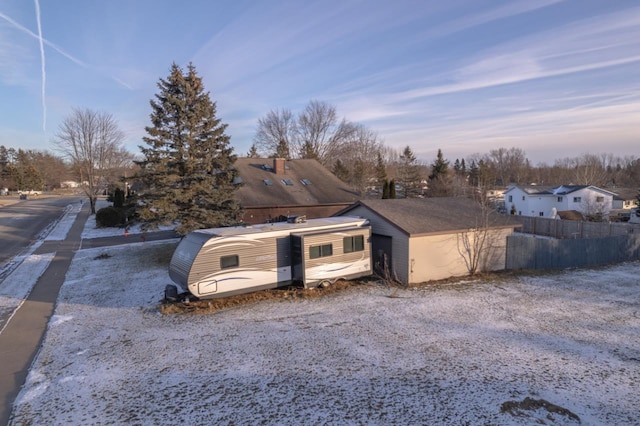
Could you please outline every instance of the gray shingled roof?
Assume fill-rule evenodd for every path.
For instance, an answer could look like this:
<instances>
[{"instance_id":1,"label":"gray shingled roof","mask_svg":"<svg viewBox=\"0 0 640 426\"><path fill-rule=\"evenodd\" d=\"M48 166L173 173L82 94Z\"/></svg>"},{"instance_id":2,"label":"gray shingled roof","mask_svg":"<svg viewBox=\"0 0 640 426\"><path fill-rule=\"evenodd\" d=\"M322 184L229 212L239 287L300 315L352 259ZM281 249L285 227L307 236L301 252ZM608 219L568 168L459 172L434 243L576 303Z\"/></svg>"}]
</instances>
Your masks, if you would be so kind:
<instances>
[{"instance_id":1,"label":"gray shingled roof","mask_svg":"<svg viewBox=\"0 0 640 426\"><path fill-rule=\"evenodd\" d=\"M361 200L353 206L343 210L340 214L346 214L356 206L362 206L372 211L407 234L414 236L424 234L432 234L447 233L475 228L483 224L483 213L479 204L471 199L460 197L434 197L436 198L384 199ZM492 211L489 217L489 225L494 228L513 227L521 227L520 223L508 216L502 215Z\"/></svg>"},{"instance_id":2,"label":"gray shingled roof","mask_svg":"<svg viewBox=\"0 0 640 426\"><path fill-rule=\"evenodd\" d=\"M237 190L236 197L243 207L292 206L301 206L341 204L356 202L359 198L358 194L315 160L305 159L287 160L284 174L276 175L273 166L273 159L267 158L238 158L234 164L242 180L242 186ZM282 179L289 179L293 185L289 186L282 183ZM301 181L307 179L310 184L305 185ZM269 180L272 185L266 185L263 180Z\"/></svg>"}]
</instances>

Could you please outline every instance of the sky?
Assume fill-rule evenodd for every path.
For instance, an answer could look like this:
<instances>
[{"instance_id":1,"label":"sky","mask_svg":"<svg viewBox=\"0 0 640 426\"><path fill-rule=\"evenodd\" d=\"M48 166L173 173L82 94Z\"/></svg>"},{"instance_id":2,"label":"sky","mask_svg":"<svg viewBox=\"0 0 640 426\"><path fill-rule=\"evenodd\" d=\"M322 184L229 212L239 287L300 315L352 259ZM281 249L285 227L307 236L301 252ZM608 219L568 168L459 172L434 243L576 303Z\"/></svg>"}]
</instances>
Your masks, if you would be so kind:
<instances>
[{"instance_id":1,"label":"sky","mask_svg":"<svg viewBox=\"0 0 640 426\"><path fill-rule=\"evenodd\" d=\"M425 164L433 161L439 148L450 161L501 148L521 148L534 165L594 152L637 157L640 134L640 3L635 0L501 0L349 1L339 0L305 1L193 0L180 4L164 0L114 0L101 2L34 0L1 0L0 9L0 146L54 151L55 134L74 107L111 113L126 135L125 146L138 155L160 78L167 78L172 62L184 68L192 61L217 107L217 115L227 126L236 155L246 155L252 143L258 120L272 110L286 109L298 114L311 99L335 105L339 116L364 125L377 133L386 145L401 151L407 145Z\"/></svg>"}]
</instances>

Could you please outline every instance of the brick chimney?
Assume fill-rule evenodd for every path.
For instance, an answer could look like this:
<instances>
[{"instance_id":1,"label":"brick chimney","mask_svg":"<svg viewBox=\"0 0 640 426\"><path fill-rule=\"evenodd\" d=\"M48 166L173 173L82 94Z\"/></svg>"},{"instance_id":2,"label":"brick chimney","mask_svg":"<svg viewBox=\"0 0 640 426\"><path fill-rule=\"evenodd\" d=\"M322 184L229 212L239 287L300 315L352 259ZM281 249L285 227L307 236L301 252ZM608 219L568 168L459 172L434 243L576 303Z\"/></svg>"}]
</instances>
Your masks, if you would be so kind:
<instances>
[{"instance_id":1,"label":"brick chimney","mask_svg":"<svg viewBox=\"0 0 640 426\"><path fill-rule=\"evenodd\" d=\"M284 175L285 173L285 164L286 160L283 158L274 158L273 162L273 166L275 174L278 175Z\"/></svg>"}]
</instances>

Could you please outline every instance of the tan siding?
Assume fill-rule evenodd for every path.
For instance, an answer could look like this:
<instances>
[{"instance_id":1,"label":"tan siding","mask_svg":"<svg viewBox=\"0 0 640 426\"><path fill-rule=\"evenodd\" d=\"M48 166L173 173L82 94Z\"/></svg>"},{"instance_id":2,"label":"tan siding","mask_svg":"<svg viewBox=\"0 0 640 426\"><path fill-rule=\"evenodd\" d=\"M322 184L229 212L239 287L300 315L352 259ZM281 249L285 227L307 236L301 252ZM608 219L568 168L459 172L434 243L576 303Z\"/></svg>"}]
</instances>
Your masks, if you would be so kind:
<instances>
[{"instance_id":1,"label":"tan siding","mask_svg":"<svg viewBox=\"0 0 640 426\"><path fill-rule=\"evenodd\" d=\"M403 283L407 283L409 278L409 255L408 236L390 223L364 207L359 206L347 212L346 216L359 216L369 219L373 233L392 237L392 265L394 277Z\"/></svg>"},{"instance_id":2,"label":"tan siding","mask_svg":"<svg viewBox=\"0 0 640 426\"><path fill-rule=\"evenodd\" d=\"M443 279L455 276L469 275L469 269L465 261L464 248L461 242L462 234L447 234L445 235L427 236L411 239L409 265L410 283L418 283L426 281ZM489 230L483 256L481 260L480 269L485 270L501 270L505 268L506 250L506 236L512 233L512 229Z\"/></svg>"}]
</instances>

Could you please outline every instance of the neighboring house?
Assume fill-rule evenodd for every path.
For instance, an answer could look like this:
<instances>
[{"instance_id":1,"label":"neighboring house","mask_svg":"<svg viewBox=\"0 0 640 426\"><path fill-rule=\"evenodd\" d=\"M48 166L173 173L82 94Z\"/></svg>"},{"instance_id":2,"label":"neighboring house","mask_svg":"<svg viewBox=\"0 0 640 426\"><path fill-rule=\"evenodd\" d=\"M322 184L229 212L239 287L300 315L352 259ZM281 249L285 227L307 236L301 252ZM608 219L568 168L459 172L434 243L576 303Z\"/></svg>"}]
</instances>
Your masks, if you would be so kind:
<instances>
[{"instance_id":1,"label":"neighboring house","mask_svg":"<svg viewBox=\"0 0 640 426\"><path fill-rule=\"evenodd\" d=\"M612 208L615 210L629 210L637 207L637 198L639 193L639 189L627 188L619 188L612 190L614 193L613 204Z\"/></svg>"},{"instance_id":2,"label":"neighboring house","mask_svg":"<svg viewBox=\"0 0 640 426\"><path fill-rule=\"evenodd\" d=\"M411 284L469 274L469 261L479 256L481 270L501 270L505 268L506 258L506 237L522 226L512 218L492 212L487 213L473 200L460 197L442 197L438 198L386 199L362 200L338 213L338 215L359 216L369 220L372 227L372 260L377 273L388 276L406 284ZM476 250L483 237L485 243L482 250Z\"/></svg>"},{"instance_id":3,"label":"neighboring house","mask_svg":"<svg viewBox=\"0 0 640 426\"><path fill-rule=\"evenodd\" d=\"M535 186L514 186L505 191L505 208L507 213L518 215L537 217L556 218L558 212L572 210L579 211L584 216L598 216L602 218L608 218L613 205L614 193L594 186L582 185L563 185L555 187Z\"/></svg>"},{"instance_id":4,"label":"neighboring house","mask_svg":"<svg viewBox=\"0 0 640 426\"><path fill-rule=\"evenodd\" d=\"M239 176L237 183L241 184L236 193L236 198L240 203L244 211L242 221L249 224L256 224L282 220L287 217L304 215L308 218L328 217L352 204L360 198L354 190L339 179L317 161L310 159L298 159L294 160L253 158L238 158L235 163Z\"/></svg>"}]
</instances>

